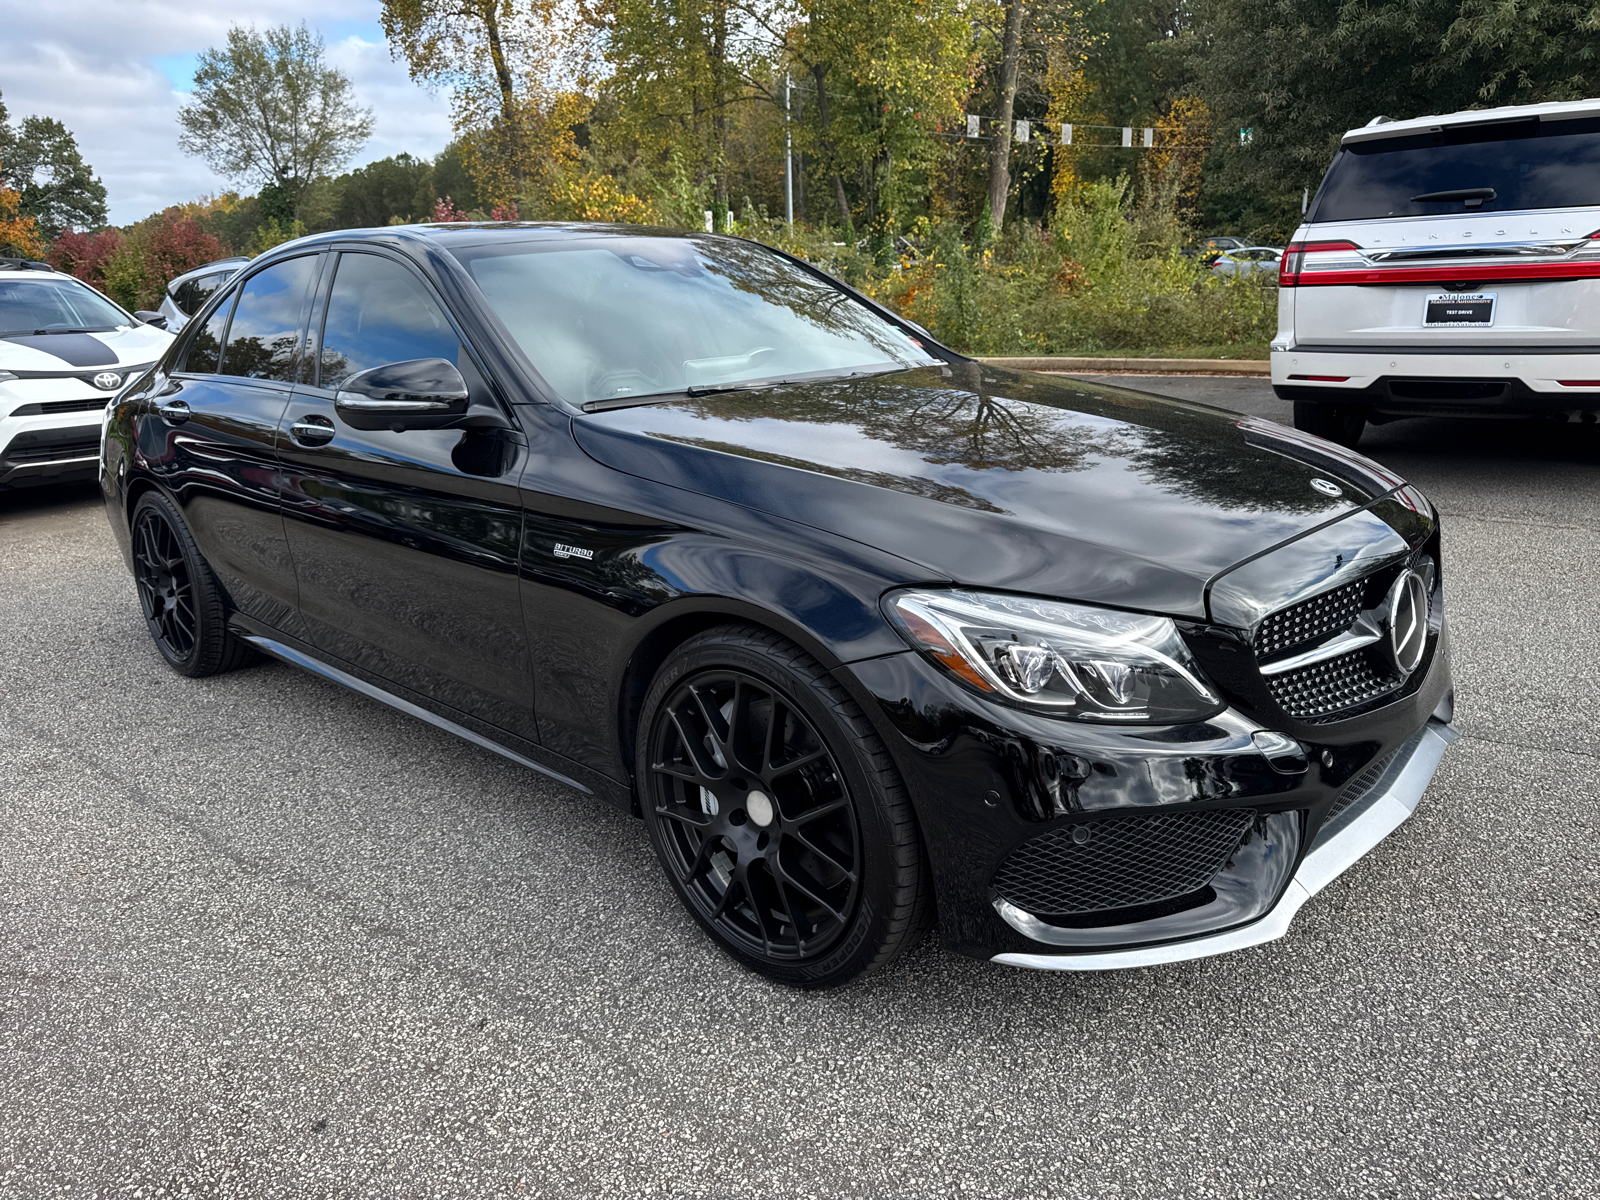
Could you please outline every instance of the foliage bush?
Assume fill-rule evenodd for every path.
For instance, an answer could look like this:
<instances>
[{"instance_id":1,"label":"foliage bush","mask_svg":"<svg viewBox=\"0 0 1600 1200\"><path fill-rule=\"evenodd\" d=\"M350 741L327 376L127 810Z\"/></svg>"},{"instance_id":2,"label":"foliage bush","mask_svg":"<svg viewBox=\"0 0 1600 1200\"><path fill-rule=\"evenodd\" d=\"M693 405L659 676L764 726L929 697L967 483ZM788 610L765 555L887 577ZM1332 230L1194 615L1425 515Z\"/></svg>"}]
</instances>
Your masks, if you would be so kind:
<instances>
[{"instance_id":1,"label":"foliage bush","mask_svg":"<svg viewBox=\"0 0 1600 1200\"><path fill-rule=\"evenodd\" d=\"M1265 346L1276 327L1276 281L1213 274L1201 259L1181 253L1187 232L1168 209L1129 206L1126 180L1087 185L1078 200L1060 204L1050 226L1017 223L988 245L967 243L955 224L920 225L901 243L902 257L885 270L865 247L837 243L830 234L788 229L783 223L762 219L741 221L738 230L794 254L840 277L920 324L945 343L967 354L1016 356L1237 346L1254 352Z\"/></svg>"}]
</instances>

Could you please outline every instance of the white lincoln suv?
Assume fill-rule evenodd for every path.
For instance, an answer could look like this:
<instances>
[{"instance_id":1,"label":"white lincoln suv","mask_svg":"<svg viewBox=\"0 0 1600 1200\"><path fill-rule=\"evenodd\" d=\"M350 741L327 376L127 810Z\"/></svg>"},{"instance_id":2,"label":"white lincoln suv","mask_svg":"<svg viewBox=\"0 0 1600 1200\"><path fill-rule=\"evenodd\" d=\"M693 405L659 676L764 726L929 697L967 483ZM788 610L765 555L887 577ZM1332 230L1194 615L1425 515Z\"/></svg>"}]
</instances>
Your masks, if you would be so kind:
<instances>
[{"instance_id":1,"label":"white lincoln suv","mask_svg":"<svg viewBox=\"0 0 1600 1200\"><path fill-rule=\"evenodd\" d=\"M1366 424L1410 416L1544 416L1593 422L1600 408L1600 99L1463 112L1396 122L1381 117L1347 134L1280 263L1279 330L1271 346L1272 381L1278 397L1293 401L1296 427L1353 447Z\"/></svg>"},{"instance_id":2,"label":"white lincoln suv","mask_svg":"<svg viewBox=\"0 0 1600 1200\"><path fill-rule=\"evenodd\" d=\"M98 467L102 415L108 402L131 380L144 373L172 342L174 336L146 319L160 320L155 312L132 316L86 284L39 263L0 258L0 488L95 478Z\"/></svg>"}]
</instances>

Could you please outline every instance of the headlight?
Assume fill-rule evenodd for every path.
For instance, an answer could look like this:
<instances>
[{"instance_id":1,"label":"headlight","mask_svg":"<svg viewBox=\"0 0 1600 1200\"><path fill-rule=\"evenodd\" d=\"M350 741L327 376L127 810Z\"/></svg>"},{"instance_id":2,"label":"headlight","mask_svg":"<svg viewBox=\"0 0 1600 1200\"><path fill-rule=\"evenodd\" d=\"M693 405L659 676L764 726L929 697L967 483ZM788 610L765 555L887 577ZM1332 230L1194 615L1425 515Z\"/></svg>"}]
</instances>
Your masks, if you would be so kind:
<instances>
[{"instance_id":1,"label":"headlight","mask_svg":"<svg viewBox=\"0 0 1600 1200\"><path fill-rule=\"evenodd\" d=\"M1170 619L1026 597L961 591L908 590L890 594L884 602L889 615L906 638L971 687L993 697L1055 715L1093 721L1169 723L1192 720L1212 714L1222 706L1218 693L1207 681Z\"/></svg>"}]
</instances>

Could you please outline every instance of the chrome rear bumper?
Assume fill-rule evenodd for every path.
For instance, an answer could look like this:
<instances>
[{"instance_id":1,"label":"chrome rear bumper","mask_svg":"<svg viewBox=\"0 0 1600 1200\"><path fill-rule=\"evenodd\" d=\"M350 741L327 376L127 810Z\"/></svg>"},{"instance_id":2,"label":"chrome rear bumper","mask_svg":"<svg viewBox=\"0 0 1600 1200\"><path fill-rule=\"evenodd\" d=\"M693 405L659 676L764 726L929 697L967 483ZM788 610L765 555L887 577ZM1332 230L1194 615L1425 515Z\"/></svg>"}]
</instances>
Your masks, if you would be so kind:
<instances>
[{"instance_id":1,"label":"chrome rear bumper","mask_svg":"<svg viewBox=\"0 0 1600 1200\"><path fill-rule=\"evenodd\" d=\"M1004 953L994 956L992 962L1043 970L1088 971L1141 967L1208 957L1282 938L1300 907L1383 840L1414 812L1448 745L1460 735L1451 725L1431 719L1390 767L1377 787L1359 804L1320 832L1276 905L1263 916L1246 925L1225 932L1127 950L1060 953Z\"/></svg>"}]
</instances>

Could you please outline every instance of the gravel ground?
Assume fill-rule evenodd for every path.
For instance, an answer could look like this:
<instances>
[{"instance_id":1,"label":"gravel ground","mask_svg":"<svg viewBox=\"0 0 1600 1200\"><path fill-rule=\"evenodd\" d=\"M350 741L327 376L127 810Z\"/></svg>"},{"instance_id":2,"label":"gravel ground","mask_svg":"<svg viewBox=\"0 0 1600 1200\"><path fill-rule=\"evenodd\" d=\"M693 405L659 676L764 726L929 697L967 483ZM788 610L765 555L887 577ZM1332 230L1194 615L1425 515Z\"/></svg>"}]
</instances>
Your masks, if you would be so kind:
<instances>
[{"instance_id":1,"label":"gravel ground","mask_svg":"<svg viewBox=\"0 0 1600 1200\"><path fill-rule=\"evenodd\" d=\"M930 940L891 973L832 995L799 994L764 983L718 955L674 904L638 825L475 747L278 663L198 682L171 675L154 654L92 488L0 496L0 601L11 648L0 697L0 1196L461 1196L1574 1197L1600 1195L1597 972L1600 907L1600 705L1592 682L1600 633L1600 437L1566 428L1411 421L1375 431L1364 448L1422 483L1444 512L1462 730L1414 819L1303 910L1287 939L1216 960L1092 976L1035 974L952 957ZM1281 417L1266 385L1257 380L1119 378L1115 381Z\"/></svg>"}]
</instances>

